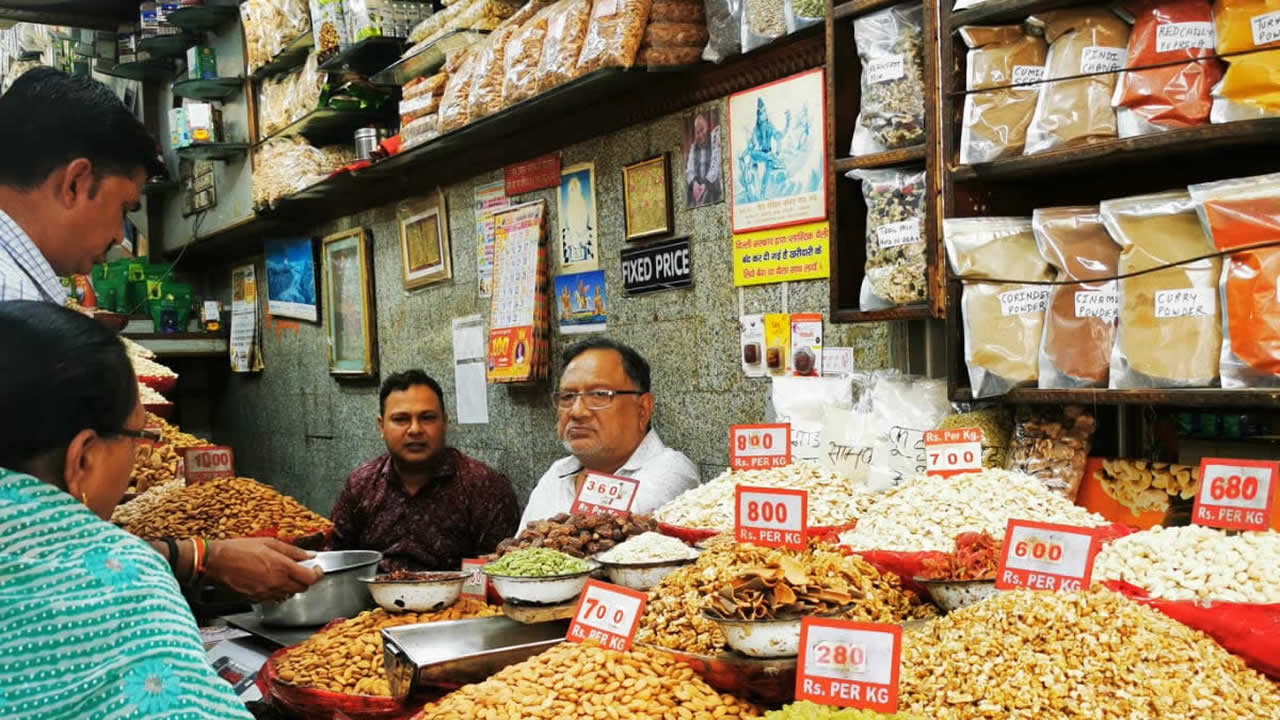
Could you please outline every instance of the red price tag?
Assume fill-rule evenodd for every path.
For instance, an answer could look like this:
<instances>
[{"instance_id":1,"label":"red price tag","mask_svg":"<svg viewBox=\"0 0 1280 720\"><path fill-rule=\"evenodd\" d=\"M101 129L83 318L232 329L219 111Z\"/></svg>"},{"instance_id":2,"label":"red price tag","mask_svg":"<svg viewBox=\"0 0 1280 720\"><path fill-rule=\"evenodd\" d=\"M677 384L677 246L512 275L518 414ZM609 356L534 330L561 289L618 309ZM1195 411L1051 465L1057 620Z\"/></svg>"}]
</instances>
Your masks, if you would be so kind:
<instances>
[{"instance_id":1,"label":"red price tag","mask_svg":"<svg viewBox=\"0 0 1280 720\"><path fill-rule=\"evenodd\" d=\"M802 550L806 547L807 515L807 492L802 490L771 488L760 488L738 485L735 489L735 537L738 542L770 547L781 547Z\"/></svg>"},{"instance_id":2,"label":"red price tag","mask_svg":"<svg viewBox=\"0 0 1280 720\"><path fill-rule=\"evenodd\" d=\"M791 427L789 423L778 424L734 425L730 427L730 464L733 469L763 469L791 465Z\"/></svg>"},{"instance_id":3,"label":"red price tag","mask_svg":"<svg viewBox=\"0 0 1280 720\"><path fill-rule=\"evenodd\" d=\"M1200 469L1200 487L1195 500L1192 519L1197 524L1212 527L1237 530L1267 530L1270 526L1270 519L1275 497L1275 480L1280 463L1262 461L1203 458Z\"/></svg>"},{"instance_id":4,"label":"red price tag","mask_svg":"<svg viewBox=\"0 0 1280 720\"><path fill-rule=\"evenodd\" d=\"M795 693L797 700L808 700L819 704L866 709L884 713L896 712L898 704L898 686L902 630L900 625L853 622L844 620L807 617L802 620Z\"/></svg>"},{"instance_id":5,"label":"red price tag","mask_svg":"<svg viewBox=\"0 0 1280 720\"><path fill-rule=\"evenodd\" d=\"M589 579L580 597L566 639L576 642L594 640L607 648L622 651L629 650L648 596L644 593Z\"/></svg>"},{"instance_id":6,"label":"red price tag","mask_svg":"<svg viewBox=\"0 0 1280 720\"><path fill-rule=\"evenodd\" d=\"M183 449L183 459L185 463L185 476L188 484L196 484L222 477L235 477L233 452L231 448L224 446L203 446Z\"/></svg>"},{"instance_id":7,"label":"red price tag","mask_svg":"<svg viewBox=\"0 0 1280 720\"><path fill-rule=\"evenodd\" d=\"M467 596L482 600L487 599L489 580L480 569L488 562L482 558L463 559L461 565L461 572L470 573L470 578L463 585L461 594Z\"/></svg>"},{"instance_id":8,"label":"red price tag","mask_svg":"<svg viewBox=\"0 0 1280 720\"><path fill-rule=\"evenodd\" d=\"M608 514L624 518L628 516L638 488L638 480L593 472L588 472L585 480L571 508L571 513L600 514Z\"/></svg>"},{"instance_id":9,"label":"red price tag","mask_svg":"<svg viewBox=\"0 0 1280 720\"><path fill-rule=\"evenodd\" d=\"M1005 535L1001 560L995 583L998 589L1026 588L1059 591L1077 591L1088 587L1094 561L1098 548L1098 539L1092 529L1010 519Z\"/></svg>"},{"instance_id":10,"label":"red price tag","mask_svg":"<svg viewBox=\"0 0 1280 720\"><path fill-rule=\"evenodd\" d=\"M926 474L932 476L947 477L970 472L978 472L982 470L982 431L978 428L958 428L958 429L926 431L924 438L926 454Z\"/></svg>"}]
</instances>

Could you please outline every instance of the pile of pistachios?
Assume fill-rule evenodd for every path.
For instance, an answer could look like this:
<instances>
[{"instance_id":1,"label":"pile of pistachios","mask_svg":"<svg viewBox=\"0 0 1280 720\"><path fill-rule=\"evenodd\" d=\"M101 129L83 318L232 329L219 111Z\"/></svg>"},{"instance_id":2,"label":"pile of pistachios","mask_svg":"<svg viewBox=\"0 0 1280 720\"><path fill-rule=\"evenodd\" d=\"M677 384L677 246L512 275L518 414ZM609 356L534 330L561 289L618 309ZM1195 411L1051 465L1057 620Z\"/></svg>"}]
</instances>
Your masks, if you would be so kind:
<instances>
[{"instance_id":1,"label":"pile of pistachios","mask_svg":"<svg viewBox=\"0 0 1280 720\"><path fill-rule=\"evenodd\" d=\"M531 548L508 553L498 560L483 566L485 574L512 577L548 577L581 573L592 569L592 564L585 560L548 548Z\"/></svg>"}]
</instances>

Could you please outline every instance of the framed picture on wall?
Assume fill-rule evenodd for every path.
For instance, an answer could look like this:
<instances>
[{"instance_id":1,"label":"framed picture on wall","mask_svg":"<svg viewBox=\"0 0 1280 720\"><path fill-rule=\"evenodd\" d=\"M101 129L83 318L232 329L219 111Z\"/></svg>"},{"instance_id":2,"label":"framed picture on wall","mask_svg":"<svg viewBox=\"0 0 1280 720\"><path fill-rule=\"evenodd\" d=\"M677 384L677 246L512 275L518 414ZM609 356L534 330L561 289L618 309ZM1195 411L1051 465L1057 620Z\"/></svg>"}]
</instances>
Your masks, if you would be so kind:
<instances>
[{"instance_id":1,"label":"framed picture on wall","mask_svg":"<svg viewBox=\"0 0 1280 720\"><path fill-rule=\"evenodd\" d=\"M622 167L623 179L625 218L625 240L632 241L672 234L674 230L673 210L671 196L670 170L667 152L657 156Z\"/></svg>"},{"instance_id":2,"label":"framed picture on wall","mask_svg":"<svg viewBox=\"0 0 1280 720\"><path fill-rule=\"evenodd\" d=\"M371 260L367 234L362 227L326 236L322 242L323 311L329 356L330 374L344 376L365 377L375 375L377 367Z\"/></svg>"},{"instance_id":3,"label":"framed picture on wall","mask_svg":"<svg viewBox=\"0 0 1280 720\"><path fill-rule=\"evenodd\" d=\"M402 280L407 291L451 279L452 271L447 212L443 193L438 189L425 200L408 204L401 209L398 220L402 267Z\"/></svg>"}]
</instances>

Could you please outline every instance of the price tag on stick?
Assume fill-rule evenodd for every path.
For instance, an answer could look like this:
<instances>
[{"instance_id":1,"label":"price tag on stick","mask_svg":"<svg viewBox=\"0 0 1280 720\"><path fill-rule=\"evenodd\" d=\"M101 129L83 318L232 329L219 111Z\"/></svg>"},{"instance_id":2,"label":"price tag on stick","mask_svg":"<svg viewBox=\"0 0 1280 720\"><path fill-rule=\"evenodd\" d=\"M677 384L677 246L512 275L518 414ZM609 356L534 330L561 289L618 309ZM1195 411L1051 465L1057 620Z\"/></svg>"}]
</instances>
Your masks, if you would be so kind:
<instances>
[{"instance_id":1,"label":"price tag on stick","mask_svg":"<svg viewBox=\"0 0 1280 720\"><path fill-rule=\"evenodd\" d=\"M1016 520L1010 520L1007 527L995 585L999 590L1025 588L1058 591L1077 591L1088 587L1095 557L1099 544L1097 535L1089 528Z\"/></svg>"},{"instance_id":2,"label":"price tag on stick","mask_svg":"<svg viewBox=\"0 0 1280 720\"><path fill-rule=\"evenodd\" d=\"M802 490L740 486L735 487L735 539L739 542L768 547L782 547L801 550L806 548L807 518L807 492Z\"/></svg>"},{"instance_id":3,"label":"price tag on stick","mask_svg":"<svg viewBox=\"0 0 1280 720\"><path fill-rule=\"evenodd\" d=\"M1280 463L1263 461L1203 458L1200 467L1200 487L1195 499L1192 519L1195 524L1225 529L1264 531L1270 527L1270 519L1275 497L1275 482Z\"/></svg>"},{"instance_id":4,"label":"price tag on stick","mask_svg":"<svg viewBox=\"0 0 1280 720\"><path fill-rule=\"evenodd\" d=\"M589 579L581 595L566 637L570 641L594 640L607 648L622 651L629 650L648 597L645 593Z\"/></svg>"},{"instance_id":5,"label":"price tag on stick","mask_svg":"<svg viewBox=\"0 0 1280 720\"><path fill-rule=\"evenodd\" d=\"M897 710L902 628L898 625L854 622L834 619L807 617L802 620L795 693L797 700L808 700L819 704L866 709L891 714Z\"/></svg>"},{"instance_id":6,"label":"price tag on stick","mask_svg":"<svg viewBox=\"0 0 1280 720\"><path fill-rule=\"evenodd\" d=\"M730 464L733 469L764 469L791 465L791 427L789 423L776 424L734 425L730 427Z\"/></svg>"},{"instance_id":7,"label":"price tag on stick","mask_svg":"<svg viewBox=\"0 0 1280 720\"><path fill-rule=\"evenodd\" d=\"M571 513L600 514L608 514L623 518L628 516L638 488L638 480L593 472L588 472L581 488L571 508Z\"/></svg>"},{"instance_id":8,"label":"price tag on stick","mask_svg":"<svg viewBox=\"0 0 1280 720\"><path fill-rule=\"evenodd\" d=\"M970 472L978 472L982 470L982 431L978 428L961 428L946 430L931 430L925 432L924 439L926 454L926 474L932 476L947 477Z\"/></svg>"},{"instance_id":9,"label":"price tag on stick","mask_svg":"<svg viewBox=\"0 0 1280 720\"><path fill-rule=\"evenodd\" d=\"M226 446L202 446L182 449L182 458L185 464L185 478L189 484L197 484L221 477L235 477L233 452L231 448Z\"/></svg>"},{"instance_id":10,"label":"price tag on stick","mask_svg":"<svg viewBox=\"0 0 1280 720\"><path fill-rule=\"evenodd\" d=\"M470 578L464 582L461 593L462 595L471 597L476 599L485 600L487 596L489 582L488 578L480 569L487 563L482 557L472 559L463 559L461 565L461 571L470 574Z\"/></svg>"}]
</instances>

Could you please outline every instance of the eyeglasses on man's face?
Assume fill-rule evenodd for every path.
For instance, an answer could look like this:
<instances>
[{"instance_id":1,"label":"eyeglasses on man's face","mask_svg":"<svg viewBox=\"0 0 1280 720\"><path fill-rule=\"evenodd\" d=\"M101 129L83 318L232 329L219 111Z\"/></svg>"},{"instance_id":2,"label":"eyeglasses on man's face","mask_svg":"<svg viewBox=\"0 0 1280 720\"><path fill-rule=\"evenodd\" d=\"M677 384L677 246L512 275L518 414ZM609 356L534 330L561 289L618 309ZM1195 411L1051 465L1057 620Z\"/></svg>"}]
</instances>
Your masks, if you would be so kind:
<instances>
[{"instance_id":1,"label":"eyeglasses on man's face","mask_svg":"<svg viewBox=\"0 0 1280 720\"><path fill-rule=\"evenodd\" d=\"M601 410L606 409L612 405L616 396L621 395L641 395L648 394L644 391L630 390L595 389L581 392L565 391L558 391L551 394L552 403L555 408L562 411L568 411L574 406L578 398L582 398L584 406L589 410Z\"/></svg>"}]
</instances>

